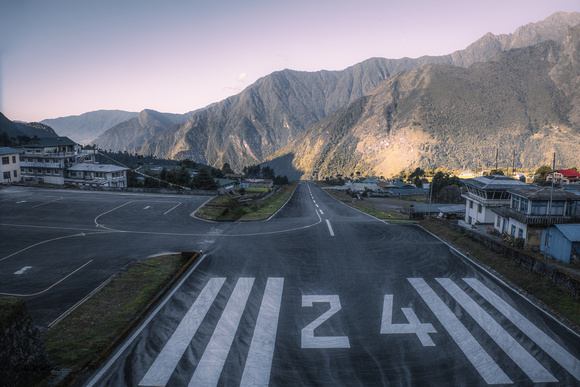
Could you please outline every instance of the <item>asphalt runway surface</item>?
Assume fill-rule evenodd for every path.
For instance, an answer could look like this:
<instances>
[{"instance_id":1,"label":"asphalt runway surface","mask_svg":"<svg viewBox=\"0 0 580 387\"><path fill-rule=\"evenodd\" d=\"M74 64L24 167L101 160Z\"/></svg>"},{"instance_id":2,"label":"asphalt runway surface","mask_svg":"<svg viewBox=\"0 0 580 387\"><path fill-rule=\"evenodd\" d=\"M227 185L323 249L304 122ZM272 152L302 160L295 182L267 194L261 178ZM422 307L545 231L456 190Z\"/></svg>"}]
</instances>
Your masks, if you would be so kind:
<instances>
[{"instance_id":1,"label":"asphalt runway surface","mask_svg":"<svg viewBox=\"0 0 580 387\"><path fill-rule=\"evenodd\" d=\"M132 261L166 249L170 251L204 249L203 257L114 354L86 381L89 386L230 385L302 385L351 386L398 385L468 386L477 385L576 385L580 384L580 338L513 290L427 232L415 225L389 225L340 203L314 184L301 182L286 206L269 221L252 223L215 223L199 221L189 215L208 198L139 197L46 191L43 197L35 190L18 192L28 204L22 216L17 215L15 194L0 190L1 232L10 236L1 248L1 292L33 293L46 288L55 280L91 261L65 280L41 294L27 299L46 324L61 311L49 313L73 293L81 298L114 272ZM53 302L40 307L33 302L38 296ZM22 274L12 274L29 266ZM36 280L23 280L27 274Z\"/></svg>"}]
</instances>

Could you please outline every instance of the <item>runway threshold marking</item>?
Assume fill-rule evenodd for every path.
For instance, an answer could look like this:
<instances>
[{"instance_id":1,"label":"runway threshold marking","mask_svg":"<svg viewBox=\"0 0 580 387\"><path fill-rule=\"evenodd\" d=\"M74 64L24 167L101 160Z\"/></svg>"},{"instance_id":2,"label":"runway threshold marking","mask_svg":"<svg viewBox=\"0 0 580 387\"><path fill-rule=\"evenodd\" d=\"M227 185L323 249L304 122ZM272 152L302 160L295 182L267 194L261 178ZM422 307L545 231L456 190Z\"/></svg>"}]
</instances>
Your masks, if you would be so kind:
<instances>
[{"instance_id":1,"label":"runway threshold marking","mask_svg":"<svg viewBox=\"0 0 580 387\"><path fill-rule=\"evenodd\" d=\"M474 278L464 278L463 280L486 300L490 303L516 326L542 349L578 380L580 380L580 361L573 356L541 330L533 324L514 308L490 290L478 280Z\"/></svg>"},{"instance_id":2,"label":"runway threshold marking","mask_svg":"<svg viewBox=\"0 0 580 387\"><path fill-rule=\"evenodd\" d=\"M437 280L445 289L490 336L494 341L517 365L535 383L545 383L558 382L558 380L550 373L529 353L492 317L449 278L438 278Z\"/></svg>"},{"instance_id":3,"label":"runway threshold marking","mask_svg":"<svg viewBox=\"0 0 580 387\"><path fill-rule=\"evenodd\" d=\"M63 281L77 272L92 262L94 260L91 260L86 263L72 272L53 284L47 288L39 292L31 294L20 294L4 293L0 293L0 295L8 296L23 297L29 297L38 295L42 294L46 292Z\"/></svg>"},{"instance_id":4,"label":"runway threshold marking","mask_svg":"<svg viewBox=\"0 0 580 387\"><path fill-rule=\"evenodd\" d=\"M267 386L269 383L279 317L284 280L284 278L268 278L266 287L256 324L240 385L243 386Z\"/></svg>"},{"instance_id":5,"label":"runway threshold marking","mask_svg":"<svg viewBox=\"0 0 580 387\"><path fill-rule=\"evenodd\" d=\"M202 385L217 385L224 365L236 332L254 282L254 278L240 278L237 283L232 294L229 299L212 336L201 358L189 383L189 386Z\"/></svg>"},{"instance_id":6,"label":"runway threshold marking","mask_svg":"<svg viewBox=\"0 0 580 387\"><path fill-rule=\"evenodd\" d=\"M441 323L478 372L488 384L512 384L513 382L494 361L456 316L434 291L427 284L422 278L408 278L409 281Z\"/></svg>"},{"instance_id":7,"label":"runway threshold marking","mask_svg":"<svg viewBox=\"0 0 580 387\"><path fill-rule=\"evenodd\" d=\"M207 283L195 301L181 321L179 325L156 359L142 379L139 383L139 386L165 386L183 354L189 345L192 339L220 290L225 282L225 278L212 278Z\"/></svg>"},{"instance_id":8,"label":"runway threshold marking","mask_svg":"<svg viewBox=\"0 0 580 387\"><path fill-rule=\"evenodd\" d=\"M332 227L329 220L327 219L326 218L326 222L331 236L335 236L335 235L333 231Z\"/></svg>"}]
</instances>

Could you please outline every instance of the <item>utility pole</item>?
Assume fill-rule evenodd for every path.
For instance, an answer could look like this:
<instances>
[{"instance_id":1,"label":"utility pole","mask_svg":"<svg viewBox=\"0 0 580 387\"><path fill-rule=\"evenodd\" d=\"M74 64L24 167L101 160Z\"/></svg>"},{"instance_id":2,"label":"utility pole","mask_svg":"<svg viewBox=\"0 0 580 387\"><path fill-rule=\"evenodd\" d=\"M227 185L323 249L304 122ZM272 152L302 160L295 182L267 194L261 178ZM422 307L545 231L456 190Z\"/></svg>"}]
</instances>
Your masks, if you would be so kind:
<instances>
[{"instance_id":1,"label":"utility pole","mask_svg":"<svg viewBox=\"0 0 580 387\"><path fill-rule=\"evenodd\" d=\"M513 151L512 171L512 176L515 175L515 148Z\"/></svg>"},{"instance_id":2,"label":"utility pole","mask_svg":"<svg viewBox=\"0 0 580 387\"><path fill-rule=\"evenodd\" d=\"M550 226L550 220L552 217L551 211L552 207L553 197L554 186L555 176L555 153L554 151L553 158L552 178L551 191L550 200L549 202L547 214L548 216L547 227L545 243L545 250L544 257L547 258L549 248Z\"/></svg>"},{"instance_id":3,"label":"utility pole","mask_svg":"<svg viewBox=\"0 0 580 387\"><path fill-rule=\"evenodd\" d=\"M496 152L495 165L495 169L497 172L498 166L498 148L496 148Z\"/></svg>"}]
</instances>

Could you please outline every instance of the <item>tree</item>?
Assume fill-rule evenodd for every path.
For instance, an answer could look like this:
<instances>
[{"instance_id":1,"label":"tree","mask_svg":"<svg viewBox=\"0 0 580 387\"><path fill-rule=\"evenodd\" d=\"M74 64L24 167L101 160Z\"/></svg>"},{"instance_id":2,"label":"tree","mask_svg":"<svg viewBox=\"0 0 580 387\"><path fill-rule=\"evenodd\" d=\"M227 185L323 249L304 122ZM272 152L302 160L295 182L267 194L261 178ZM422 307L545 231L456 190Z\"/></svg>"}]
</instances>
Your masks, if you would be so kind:
<instances>
[{"instance_id":1,"label":"tree","mask_svg":"<svg viewBox=\"0 0 580 387\"><path fill-rule=\"evenodd\" d=\"M552 174L552 168L546 165L543 165L536 170L535 174L534 183L544 183L546 182L546 178L551 172Z\"/></svg>"},{"instance_id":2,"label":"tree","mask_svg":"<svg viewBox=\"0 0 580 387\"><path fill-rule=\"evenodd\" d=\"M450 174L439 171L435 175L431 183L431 194L433 201L441 203L457 203L462 201L460 194L460 190L461 182L459 178L455 176L450 176ZM451 188L451 186L456 186L456 188Z\"/></svg>"},{"instance_id":3,"label":"tree","mask_svg":"<svg viewBox=\"0 0 580 387\"><path fill-rule=\"evenodd\" d=\"M225 174L233 174L234 172L231 168L229 163L224 163L222 169L221 167L221 171Z\"/></svg>"},{"instance_id":4,"label":"tree","mask_svg":"<svg viewBox=\"0 0 580 387\"><path fill-rule=\"evenodd\" d=\"M492 175L504 175L504 173L502 169L494 169L492 170L491 170L489 174Z\"/></svg>"},{"instance_id":5,"label":"tree","mask_svg":"<svg viewBox=\"0 0 580 387\"><path fill-rule=\"evenodd\" d=\"M268 166L264 166L262 169L261 174L264 179L269 179L274 180L275 176L275 172L274 171L271 167Z\"/></svg>"},{"instance_id":6,"label":"tree","mask_svg":"<svg viewBox=\"0 0 580 387\"><path fill-rule=\"evenodd\" d=\"M209 170L205 168L201 168L198 172L194 177L192 181L192 188L203 190L215 190L218 188L218 184L214 179Z\"/></svg>"}]
</instances>

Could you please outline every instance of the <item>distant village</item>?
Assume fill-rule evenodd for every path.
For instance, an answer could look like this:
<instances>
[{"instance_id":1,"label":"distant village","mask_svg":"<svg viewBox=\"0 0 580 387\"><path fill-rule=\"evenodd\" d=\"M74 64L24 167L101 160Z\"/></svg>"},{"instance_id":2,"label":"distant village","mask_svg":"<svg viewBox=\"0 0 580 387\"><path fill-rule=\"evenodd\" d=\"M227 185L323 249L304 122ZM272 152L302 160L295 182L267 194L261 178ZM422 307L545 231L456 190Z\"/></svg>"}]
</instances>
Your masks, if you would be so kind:
<instances>
[{"instance_id":1,"label":"distant village","mask_svg":"<svg viewBox=\"0 0 580 387\"><path fill-rule=\"evenodd\" d=\"M326 179L326 185L346 190L356 197L368 196L407 197L420 195L428 199L411 206L410 218L436 217L456 220L457 226L498 237L518 248L541 252L565 263L579 262L580 242L580 173L575 169L553 170L542 166L532 180L521 174L506 176L499 170L476 174L466 172L456 176L439 171L429 180L425 178L425 171L419 168L407 176L389 180L356 176ZM42 184L58 186L73 186L83 189L124 190L135 187L145 187L148 178L159 182L156 187L191 189L196 178L199 184L202 174L206 173L207 186L197 187L217 193L240 193L247 189L271 189L276 185L288 184L288 178L273 175L274 171L266 167L262 168L268 178L262 176L259 165L248 168L242 174L229 170L221 171L218 178L202 168L198 170L181 165L183 187L179 183L179 178L174 176L172 182L168 182L168 167L161 165L138 166L134 170L125 166L97 162L98 150L85 148L66 137L42 137L16 148L0 147L0 184Z\"/></svg>"}]
</instances>

